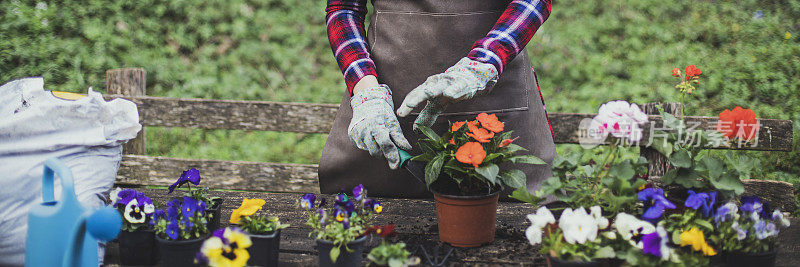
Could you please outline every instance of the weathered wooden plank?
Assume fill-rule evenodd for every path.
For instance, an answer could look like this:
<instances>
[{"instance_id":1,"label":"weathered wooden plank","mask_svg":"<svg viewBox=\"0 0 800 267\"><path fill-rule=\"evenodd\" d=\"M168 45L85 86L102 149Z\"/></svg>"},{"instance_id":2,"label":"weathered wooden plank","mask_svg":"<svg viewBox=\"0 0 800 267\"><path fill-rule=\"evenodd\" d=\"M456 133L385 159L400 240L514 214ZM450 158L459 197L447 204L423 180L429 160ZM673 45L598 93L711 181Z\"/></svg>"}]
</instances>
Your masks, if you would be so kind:
<instances>
[{"instance_id":1,"label":"weathered wooden plank","mask_svg":"<svg viewBox=\"0 0 800 267\"><path fill-rule=\"evenodd\" d=\"M797 203L795 199L794 186L790 183L781 181L763 180L748 179L742 181L744 185L745 189L744 195L755 195L769 202L774 207L784 211L793 211L797 209Z\"/></svg>"},{"instance_id":2,"label":"weathered wooden plank","mask_svg":"<svg viewBox=\"0 0 800 267\"><path fill-rule=\"evenodd\" d=\"M671 165L668 158L652 147L644 147L640 149L640 155L648 160L648 176L662 176L670 169ZM682 111L680 103L648 103L642 106L642 111L649 115L659 115L660 113L657 107L661 106L665 112L679 117Z\"/></svg>"},{"instance_id":3,"label":"weathered wooden plank","mask_svg":"<svg viewBox=\"0 0 800 267\"><path fill-rule=\"evenodd\" d=\"M229 129L290 132L313 133L329 133L339 105L329 104L297 103L287 103L263 101L248 101L175 98L151 97L147 96L135 97L130 97L119 95L113 95L106 98L118 97L128 99L137 104L140 116L140 122L146 126L180 127L210 129Z\"/></svg>"},{"instance_id":4,"label":"weathered wooden plank","mask_svg":"<svg viewBox=\"0 0 800 267\"><path fill-rule=\"evenodd\" d=\"M199 169L203 178L202 186L218 189L229 189L252 190L279 192L318 192L319 188L317 180L317 165L255 162L188 159L133 155L124 155L117 176L116 183L123 185L159 185L163 186L172 184L180 175L182 171L191 168Z\"/></svg>"},{"instance_id":5,"label":"weathered wooden plank","mask_svg":"<svg viewBox=\"0 0 800 267\"><path fill-rule=\"evenodd\" d=\"M333 104L289 103L258 101L218 100L151 97L147 96L133 97L112 95L107 98L119 97L130 99L138 105L142 125L149 126L180 127L210 129L256 130L311 133L328 133L333 122L338 106ZM792 121L782 120L761 119L762 128L756 147L732 147L734 149L790 151L792 143ZM595 114L550 113L548 117L553 127L556 143L578 143L579 127L581 120L593 118ZM686 116L688 125L698 124L705 128L714 125L716 117ZM641 145L646 145L650 134L651 123L644 127L645 136ZM650 116L651 120L656 127L662 127L660 116Z\"/></svg>"},{"instance_id":6,"label":"weathered wooden plank","mask_svg":"<svg viewBox=\"0 0 800 267\"><path fill-rule=\"evenodd\" d=\"M106 80L105 85L106 91L110 94L118 94L128 96L146 96L146 71L142 68L123 68L121 69L111 69L106 72ZM142 155L146 154L145 135L145 130L143 127L134 139L130 140L123 145L123 153L128 154L135 154Z\"/></svg>"},{"instance_id":7,"label":"weathered wooden plank","mask_svg":"<svg viewBox=\"0 0 800 267\"><path fill-rule=\"evenodd\" d=\"M534 207L526 204L505 202L498 205L498 213L496 239L494 243L480 248L456 249L451 257L450 266L479 265L543 265L543 259L538 253L538 247L529 245L524 236L524 231L529 225L524 215L534 211ZM295 203L301 194L283 193L212 191L210 195L219 196L225 199L222 212L222 224L225 226L231 210L238 206L243 198L261 198L267 201L263 212L278 216L283 222L293 225L282 232L281 249L281 266L301 266L316 265L315 241L307 235L310 228L304 225L305 217L302 211L296 208ZM393 223L397 225L398 240L406 242L413 253L421 257L420 244L429 250L439 244L436 223L435 206L432 200L380 199L386 209L378 218L377 224ZM800 220L792 218L792 226L779 236L779 245L778 266L796 266L800 259L800 241L794 238L800 231ZM145 193L157 202L164 202L169 197L163 189L142 189ZM377 244L376 240L369 243L367 250ZM108 253L115 253L111 249Z\"/></svg>"}]
</instances>

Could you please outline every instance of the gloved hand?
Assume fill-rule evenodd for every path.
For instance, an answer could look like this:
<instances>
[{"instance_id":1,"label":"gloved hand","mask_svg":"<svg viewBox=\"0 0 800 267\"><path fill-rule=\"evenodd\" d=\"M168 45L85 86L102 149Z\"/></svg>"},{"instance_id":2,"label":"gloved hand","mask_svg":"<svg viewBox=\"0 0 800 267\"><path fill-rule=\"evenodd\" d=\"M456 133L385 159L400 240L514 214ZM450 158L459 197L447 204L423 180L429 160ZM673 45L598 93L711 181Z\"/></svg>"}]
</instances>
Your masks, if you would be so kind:
<instances>
[{"instance_id":1,"label":"gloved hand","mask_svg":"<svg viewBox=\"0 0 800 267\"><path fill-rule=\"evenodd\" d=\"M497 81L498 73L494 65L473 60L465 57L449 68L445 72L428 77L425 82L411 91L406 97L397 112L400 117L405 117L416 107L424 101L428 102L414 123L414 128L416 131L418 125L424 125L430 127L449 104L458 101L471 98L480 93L485 93L489 91Z\"/></svg>"},{"instance_id":2,"label":"gloved hand","mask_svg":"<svg viewBox=\"0 0 800 267\"><path fill-rule=\"evenodd\" d=\"M398 169L400 162L400 158L397 146L407 150L412 148L410 144L404 136L394 112L394 108L390 89L385 85L379 85L362 90L355 94L351 99L351 106L354 113L347 131L350 138L359 149L366 150L374 157L382 153L387 160L391 169Z\"/></svg>"}]
</instances>

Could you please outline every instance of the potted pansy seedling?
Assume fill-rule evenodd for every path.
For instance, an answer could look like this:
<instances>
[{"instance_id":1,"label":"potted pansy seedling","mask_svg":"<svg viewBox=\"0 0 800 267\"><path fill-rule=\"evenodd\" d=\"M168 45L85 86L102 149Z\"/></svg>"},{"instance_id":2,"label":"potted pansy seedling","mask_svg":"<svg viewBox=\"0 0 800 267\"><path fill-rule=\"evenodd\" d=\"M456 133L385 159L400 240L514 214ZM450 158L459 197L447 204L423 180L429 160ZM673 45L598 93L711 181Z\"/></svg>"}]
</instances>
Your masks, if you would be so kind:
<instances>
[{"instance_id":1,"label":"potted pansy seedling","mask_svg":"<svg viewBox=\"0 0 800 267\"><path fill-rule=\"evenodd\" d=\"M207 225L208 221L207 204L203 201L190 197L184 197L181 199L174 199L166 203L166 208L162 209L157 209L153 214L151 219L158 243L161 256L161 266L192 266L196 253L200 248L203 241L208 235L208 230Z\"/></svg>"},{"instance_id":2,"label":"potted pansy seedling","mask_svg":"<svg viewBox=\"0 0 800 267\"><path fill-rule=\"evenodd\" d=\"M209 232L213 231L219 227L220 223L220 208L224 199L217 197L210 197L208 194L208 188L198 187L201 181L201 177L198 170L194 168L190 168L189 170L183 171L181 175L173 184L169 186L169 191L170 195L176 188L179 188L185 185L188 189L188 192L184 194L184 196L191 197L204 202L209 205L207 211L209 217L209 221L207 226ZM190 186L195 184L195 187Z\"/></svg>"},{"instance_id":3,"label":"potted pansy seedling","mask_svg":"<svg viewBox=\"0 0 800 267\"><path fill-rule=\"evenodd\" d=\"M779 209L771 210L768 205L755 196L741 198L741 207L731 202L725 204L716 209L713 218L718 231L709 238L715 243L726 253L728 266L775 266L777 251L777 238L781 228L790 227L790 222Z\"/></svg>"},{"instance_id":4,"label":"potted pansy seedling","mask_svg":"<svg viewBox=\"0 0 800 267\"><path fill-rule=\"evenodd\" d=\"M120 260L123 265L154 265L156 252L154 234L149 223L150 217L154 212L155 208L151 199L142 193L132 189L127 189L115 188L110 194L111 206L117 209L122 216L123 220L122 229L118 238L119 242Z\"/></svg>"},{"instance_id":5,"label":"potted pansy seedling","mask_svg":"<svg viewBox=\"0 0 800 267\"><path fill-rule=\"evenodd\" d=\"M422 139L419 144L423 153L412 160L427 162L425 169L425 181L430 191L435 195L439 235L440 240L458 247L473 247L493 242L494 235L497 204L499 193L505 188L526 188L526 174L518 169L513 169L514 164L547 164L533 155L516 155L526 149L513 143L513 131L504 131L504 123L498 120L495 114L480 113L473 121L453 122L445 133L438 135L430 128L417 125L427 139ZM507 169L501 171L500 164L507 163Z\"/></svg>"},{"instance_id":6,"label":"potted pansy seedling","mask_svg":"<svg viewBox=\"0 0 800 267\"><path fill-rule=\"evenodd\" d=\"M244 198L239 208L233 210L229 222L232 224L238 224L242 231L248 234L253 243L248 249L251 256L249 263L256 266L277 266L279 257L280 230L289 226L288 224L282 224L278 218L264 214L256 214L266 202L262 199L250 199Z\"/></svg>"},{"instance_id":7,"label":"potted pansy seedling","mask_svg":"<svg viewBox=\"0 0 800 267\"><path fill-rule=\"evenodd\" d=\"M377 214L382 212L383 206L376 200L367 198L367 192L363 185L358 185L352 191L352 196L343 192L336 195L332 205L327 205L327 201L323 197L318 200L315 194L305 194L299 201L300 208L306 211L308 218L306 225L313 229L308 236L315 236L319 258L319 266L361 266L362 254L367 237L367 230L371 227L371 223Z\"/></svg>"},{"instance_id":8,"label":"potted pansy seedling","mask_svg":"<svg viewBox=\"0 0 800 267\"><path fill-rule=\"evenodd\" d=\"M248 261L252 265L251 254L247 251L253 244L249 236L240 229L233 227L226 227L214 231L211 237L205 240L196 255L195 260L195 264L199 264L214 267L238 267L249 266ZM258 266L278 266L276 265L255 265Z\"/></svg>"},{"instance_id":9,"label":"potted pansy seedling","mask_svg":"<svg viewBox=\"0 0 800 267\"><path fill-rule=\"evenodd\" d=\"M388 225L386 226L375 226L368 229L368 233L376 235L382 238L380 245L376 246L368 253L367 258L370 262L367 266L381 266L398 267L415 266L420 263L420 258L412 255L406 248L406 244L402 242L392 243L387 240L396 236L394 230L396 225Z\"/></svg>"}]
</instances>

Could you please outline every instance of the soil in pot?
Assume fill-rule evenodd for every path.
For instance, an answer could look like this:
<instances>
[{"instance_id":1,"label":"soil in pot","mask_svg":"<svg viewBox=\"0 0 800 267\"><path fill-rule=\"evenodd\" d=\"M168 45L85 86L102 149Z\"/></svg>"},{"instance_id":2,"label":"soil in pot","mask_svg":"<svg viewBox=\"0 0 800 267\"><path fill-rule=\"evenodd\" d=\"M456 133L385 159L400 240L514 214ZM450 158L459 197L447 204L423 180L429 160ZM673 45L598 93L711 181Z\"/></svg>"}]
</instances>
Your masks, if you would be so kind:
<instances>
[{"instance_id":1,"label":"soil in pot","mask_svg":"<svg viewBox=\"0 0 800 267\"><path fill-rule=\"evenodd\" d=\"M770 267L774 267L776 260L777 250L773 250L769 252L759 253L728 252L727 253L727 263L729 267L742 267L747 266Z\"/></svg>"},{"instance_id":2,"label":"soil in pot","mask_svg":"<svg viewBox=\"0 0 800 267\"><path fill-rule=\"evenodd\" d=\"M155 265L157 252L154 232L151 229L131 232L125 231L121 231L118 238L119 242L119 251L120 261L122 265L147 266Z\"/></svg>"},{"instance_id":3,"label":"soil in pot","mask_svg":"<svg viewBox=\"0 0 800 267\"><path fill-rule=\"evenodd\" d=\"M351 253L347 251L344 246L342 247L339 255L335 263L332 262L329 254L334 245L332 241L316 239L319 258L319 262L318 266L326 267L333 266L338 266L342 267L349 266L362 266L363 252L367 237L365 236L353 241L347 244L347 248L351 249Z\"/></svg>"},{"instance_id":4,"label":"soil in pot","mask_svg":"<svg viewBox=\"0 0 800 267\"><path fill-rule=\"evenodd\" d=\"M547 266L550 267L598 267L603 266L601 263L593 261L587 262L582 262L570 261L562 260L548 255L546 256Z\"/></svg>"},{"instance_id":5,"label":"soil in pot","mask_svg":"<svg viewBox=\"0 0 800 267\"><path fill-rule=\"evenodd\" d=\"M170 240L166 240L156 236L156 238L161 256L161 266L179 267L188 266L195 266L194 261L195 258L207 236L205 236L199 239L174 241Z\"/></svg>"},{"instance_id":6,"label":"soil in pot","mask_svg":"<svg viewBox=\"0 0 800 267\"><path fill-rule=\"evenodd\" d=\"M219 198L217 199L212 200L212 202L208 211L212 216L210 220L207 224L208 232L211 233L215 230L219 228L220 224L221 210L223 199Z\"/></svg>"},{"instance_id":7,"label":"soil in pot","mask_svg":"<svg viewBox=\"0 0 800 267\"><path fill-rule=\"evenodd\" d=\"M280 230L278 230L273 233L268 235L258 235L250 234L252 245L247 249L250 256L248 263L248 265L257 266L278 266L280 238Z\"/></svg>"},{"instance_id":8,"label":"soil in pot","mask_svg":"<svg viewBox=\"0 0 800 267\"><path fill-rule=\"evenodd\" d=\"M457 196L440 194L434 191L434 196L436 203L437 217L440 241L448 243L455 247L476 247L493 242L495 234L495 226L499 191L490 195L478 196Z\"/></svg>"}]
</instances>

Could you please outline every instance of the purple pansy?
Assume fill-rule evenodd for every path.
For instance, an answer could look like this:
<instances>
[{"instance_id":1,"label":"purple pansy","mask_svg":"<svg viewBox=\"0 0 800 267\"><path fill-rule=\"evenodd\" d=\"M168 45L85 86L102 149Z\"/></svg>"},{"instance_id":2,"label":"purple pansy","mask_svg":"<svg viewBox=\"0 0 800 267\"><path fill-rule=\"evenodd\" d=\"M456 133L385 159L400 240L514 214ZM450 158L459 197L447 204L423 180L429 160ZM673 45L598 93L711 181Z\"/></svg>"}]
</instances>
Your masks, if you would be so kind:
<instances>
[{"instance_id":1,"label":"purple pansy","mask_svg":"<svg viewBox=\"0 0 800 267\"><path fill-rule=\"evenodd\" d=\"M743 212L752 213L750 212L761 213L763 210L763 204L760 199L756 196L745 196L747 197L742 197L741 200L742 204L740 208Z\"/></svg>"},{"instance_id":2,"label":"purple pansy","mask_svg":"<svg viewBox=\"0 0 800 267\"><path fill-rule=\"evenodd\" d=\"M167 235L170 239L175 240L179 239L179 236L180 228L176 219L172 219L168 225L167 224L166 231L165 231Z\"/></svg>"},{"instance_id":3,"label":"purple pansy","mask_svg":"<svg viewBox=\"0 0 800 267\"><path fill-rule=\"evenodd\" d=\"M349 219L345 218L342 222L343 227L345 230L350 228Z\"/></svg>"},{"instance_id":4,"label":"purple pansy","mask_svg":"<svg viewBox=\"0 0 800 267\"><path fill-rule=\"evenodd\" d=\"M191 183L195 185L199 185L201 178L198 170L194 168L190 168L189 170L183 172L180 177L176 180L177 181L170 186L169 187L169 192L167 193L172 193L176 188L182 186L187 183Z\"/></svg>"},{"instance_id":5,"label":"purple pansy","mask_svg":"<svg viewBox=\"0 0 800 267\"><path fill-rule=\"evenodd\" d=\"M200 200L198 200L197 211L202 215L204 215L207 209L207 206L205 202Z\"/></svg>"},{"instance_id":6,"label":"purple pansy","mask_svg":"<svg viewBox=\"0 0 800 267\"><path fill-rule=\"evenodd\" d=\"M363 197L365 192L365 188L364 188L363 184L359 184L358 186L354 187L352 191L353 195L356 200L356 201L360 201Z\"/></svg>"},{"instance_id":7,"label":"purple pansy","mask_svg":"<svg viewBox=\"0 0 800 267\"><path fill-rule=\"evenodd\" d=\"M664 197L664 193L662 189L658 188L646 188L638 192L638 200L646 202L647 209L644 213L642 217L646 220L653 222L657 221L662 215L665 209L674 209L676 206L671 202Z\"/></svg>"},{"instance_id":8,"label":"purple pansy","mask_svg":"<svg viewBox=\"0 0 800 267\"><path fill-rule=\"evenodd\" d=\"M191 197L183 197L183 202L181 206L181 213L182 213L184 217L190 217L194 216L197 210L197 200Z\"/></svg>"},{"instance_id":9,"label":"purple pansy","mask_svg":"<svg viewBox=\"0 0 800 267\"><path fill-rule=\"evenodd\" d=\"M729 202L719 207L714 214L714 220L717 225L721 222L727 221L729 219L736 218L737 215L738 217L738 210L737 206L733 203Z\"/></svg>"},{"instance_id":10,"label":"purple pansy","mask_svg":"<svg viewBox=\"0 0 800 267\"><path fill-rule=\"evenodd\" d=\"M661 238L658 232L654 232L649 234L643 235L641 240L643 247L643 253L648 254L654 255L658 257L662 257L661 248Z\"/></svg>"},{"instance_id":11,"label":"purple pansy","mask_svg":"<svg viewBox=\"0 0 800 267\"><path fill-rule=\"evenodd\" d=\"M119 199L116 204L118 205L125 206L132 200L136 198L137 191L136 191L132 189L124 189L120 191L119 190L118 195Z\"/></svg>"},{"instance_id":12,"label":"purple pansy","mask_svg":"<svg viewBox=\"0 0 800 267\"><path fill-rule=\"evenodd\" d=\"M320 222L321 225L325 225L325 223L327 219L327 213L324 209L320 208L318 211Z\"/></svg>"},{"instance_id":13,"label":"purple pansy","mask_svg":"<svg viewBox=\"0 0 800 267\"><path fill-rule=\"evenodd\" d=\"M306 193L301 199L301 204L300 202L302 208L309 210L314 208L314 204L316 199L316 195L312 193Z\"/></svg>"},{"instance_id":14,"label":"purple pansy","mask_svg":"<svg viewBox=\"0 0 800 267\"><path fill-rule=\"evenodd\" d=\"M684 204L685 206L696 210L700 209L703 213L704 217L708 217L713 208L716 200L717 192L703 193L696 193L692 190L688 190L689 195L686 200Z\"/></svg>"}]
</instances>

